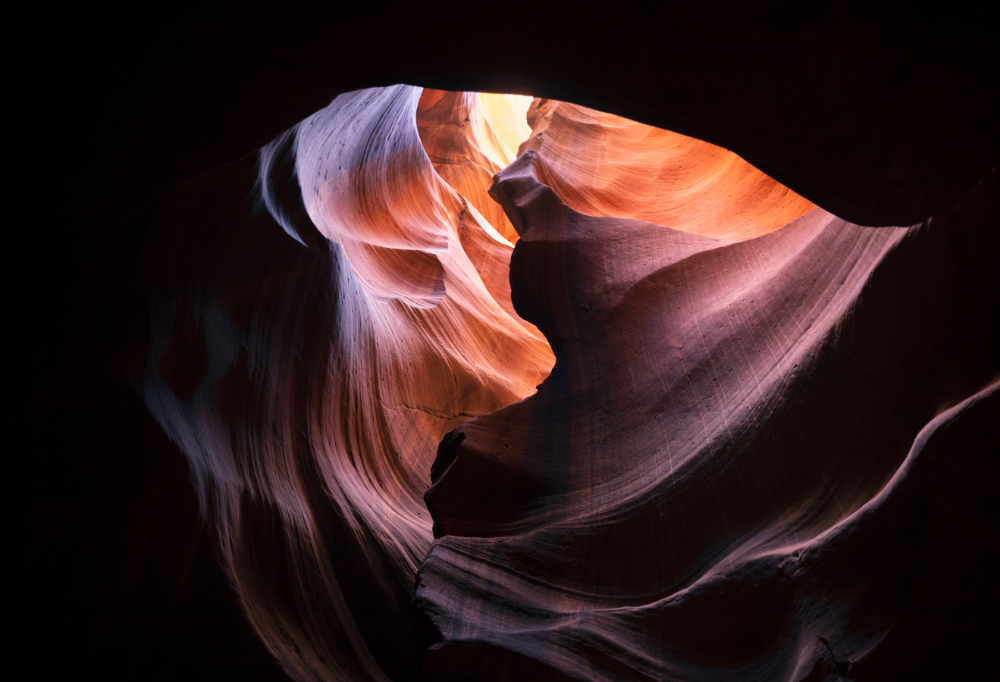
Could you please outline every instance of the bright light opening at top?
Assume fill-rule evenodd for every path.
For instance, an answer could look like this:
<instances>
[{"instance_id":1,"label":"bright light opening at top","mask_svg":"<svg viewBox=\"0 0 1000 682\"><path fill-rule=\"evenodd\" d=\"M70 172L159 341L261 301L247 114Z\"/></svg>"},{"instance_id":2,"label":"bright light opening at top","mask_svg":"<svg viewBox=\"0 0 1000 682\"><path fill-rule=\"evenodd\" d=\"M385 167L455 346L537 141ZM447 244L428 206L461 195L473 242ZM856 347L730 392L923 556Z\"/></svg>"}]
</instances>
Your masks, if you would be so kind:
<instances>
[{"instance_id":1,"label":"bright light opening at top","mask_svg":"<svg viewBox=\"0 0 1000 682\"><path fill-rule=\"evenodd\" d=\"M498 165L502 167L508 165L516 158L519 146L531 135L531 129L527 122L527 113L533 99L531 96L508 94L478 93L480 106L477 107L501 144L484 147L484 152Z\"/></svg>"}]
</instances>

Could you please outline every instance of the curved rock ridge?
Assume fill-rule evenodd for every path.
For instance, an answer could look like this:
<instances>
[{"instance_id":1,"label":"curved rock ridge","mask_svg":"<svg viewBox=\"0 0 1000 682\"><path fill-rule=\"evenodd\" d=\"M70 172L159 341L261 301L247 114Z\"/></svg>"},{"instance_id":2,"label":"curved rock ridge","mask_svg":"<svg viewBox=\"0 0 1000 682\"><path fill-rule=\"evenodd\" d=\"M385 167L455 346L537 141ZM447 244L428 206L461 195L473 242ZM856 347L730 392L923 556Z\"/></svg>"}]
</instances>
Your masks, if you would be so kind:
<instances>
[{"instance_id":1,"label":"curved rock ridge","mask_svg":"<svg viewBox=\"0 0 1000 682\"><path fill-rule=\"evenodd\" d=\"M420 88L397 86L344 94L251 158L191 182L166 197L151 218L145 235L143 280L152 344L139 383L150 412L184 453L221 558L252 625L289 674L300 680L399 680L413 678L418 668L408 615L415 573L431 542L431 521L422 499L435 449L443 434L467 418L514 403L532 393L550 370L554 358L540 334L512 312L507 272L511 247L474 207L436 174L416 130Z\"/></svg>"},{"instance_id":2,"label":"curved rock ridge","mask_svg":"<svg viewBox=\"0 0 1000 682\"><path fill-rule=\"evenodd\" d=\"M542 153L537 172L541 181L551 187L570 208L587 215L620 217L652 222L687 232L736 242L772 232L814 209L815 205L774 180L733 153L709 143L574 104L536 98L526 115L533 134L519 147L522 152L531 148Z\"/></svg>"},{"instance_id":3,"label":"curved rock ridge","mask_svg":"<svg viewBox=\"0 0 1000 682\"><path fill-rule=\"evenodd\" d=\"M627 219L584 215L569 207L540 177L563 161L523 147L520 159L497 175L492 191L521 234L511 261L514 307L544 333L556 353L556 366L534 396L466 422L442 440L426 498L437 538L418 575L416 602L427 623L425 674L432 680L784 680L897 679L899 674L922 675L919 659L905 660L903 648L947 646L955 666L981 670L990 635L938 617L967 596L962 572L985 579L1000 557L1000 527L986 519L990 488L998 479L1000 433L991 444L980 435L1000 423L996 327L976 313L980 305L999 306L998 239L979 228L997 218L997 177L954 216L907 228L865 228L815 209L770 234L734 243ZM938 550L965 547L960 568ZM942 323L929 330L922 324L930 314ZM951 277L953 263L962 263L963 278ZM977 300L949 310L945 301Z\"/></svg>"}]
</instances>

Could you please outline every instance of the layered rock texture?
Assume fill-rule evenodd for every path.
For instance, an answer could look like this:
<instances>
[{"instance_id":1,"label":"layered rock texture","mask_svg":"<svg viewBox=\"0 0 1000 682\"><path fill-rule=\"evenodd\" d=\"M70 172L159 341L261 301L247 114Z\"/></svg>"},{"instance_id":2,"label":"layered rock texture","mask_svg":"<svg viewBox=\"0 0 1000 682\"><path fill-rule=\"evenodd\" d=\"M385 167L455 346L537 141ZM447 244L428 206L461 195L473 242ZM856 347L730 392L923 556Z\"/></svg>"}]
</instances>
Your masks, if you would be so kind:
<instances>
[{"instance_id":1,"label":"layered rock texture","mask_svg":"<svg viewBox=\"0 0 1000 682\"><path fill-rule=\"evenodd\" d=\"M971 304L999 307L996 236L931 224L880 228L853 225L815 206L725 149L576 105L535 99L520 130L508 123L525 110L519 100L397 86L346 93L243 162L179 188L163 199L145 229L142 286L150 328L149 355L134 377L152 415L187 457L201 506L245 614L271 652L294 679L798 680L877 671L907 628L939 629L938 614L924 610L922 590L948 595L948 579L922 546L978 537L987 565L996 551L997 532L976 513L997 473L989 444L936 451L945 435L997 416L995 341ZM964 212L990 210L990 184L971 197ZM955 498L956 475L979 502Z\"/></svg>"},{"instance_id":2,"label":"layered rock texture","mask_svg":"<svg viewBox=\"0 0 1000 682\"><path fill-rule=\"evenodd\" d=\"M651 222L694 234L723 239L746 239L774 231L815 207L732 153L702 141L573 104L548 100L536 100L526 115L533 131L524 148L539 151L536 173L571 209L587 215L621 217Z\"/></svg>"},{"instance_id":3,"label":"layered rock texture","mask_svg":"<svg viewBox=\"0 0 1000 682\"><path fill-rule=\"evenodd\" d=\"M137 45L98 59L101 32L74 27L92 45L64 68L88 74L79 87L28 99L45 125L31 135L34 189L27 253L53 291L38 315L15 327L33 340L16 363L41 386L24 404L29 475L23 477L25 550L15 552L13 670L22 678L184 679L297 681L988 680L999 674L1000 440L1000 75L994 43L926 12L881 2L861 7L690 5L573 13L542 5L308 9L259 3L242 14L207 3L190 26L168 12L157 31L128 33Z\"/></svg>"},{"instance_id":4,"label":"layered rock texture","mask_svg":"<svg viewBox=\"0 0 1000 682\"><path fill-rule=\"evenodd\" d=\"M442 435L468 418L523 399L547 376L554 358L540 333L513 312L506 269L513 246L466 200L437 175L417 133L421 88L399 86L345 94L243 163L180 189L164 199L146 231L145 248L149 260L143 274L151 333L150 355L138 383L152 414L187 455L203 509L214 529L225 567L253 625L290 674L301 679L380 679L405 675L417 665L408 614L415 574L431 543L431 520L423 501L433 457ZM444 153L486 162L469 128ZM451 99L462 119L477 102L474 93Z\"/></svg>"},{"instance_id":5,"label":"layered rock texture","mask_svg":"<svg viewBox=\"0 0 1000 682\"><path fill-rule=\"evenodd\" d=\"M982 572L995 565L997 526L981 522L997 473L996 440L947 451L938 445L963 428L997 430L1000 398L990 350L978 343L983 328L972 310L948 312L947 334L921 333L921 321L954 295L939 274L959 252L970 258L968 288L956 298L996 294L996 243L976 254L929 225L877 229L855 226L817 208L769 235L732 244L639 221L586 216L574 211L537 178L541 156L530 151L498 175L493 189L522 233L510 265L515 308L544 332L556 353L556 366L535 396L467 422L442 441L427 498L437 540L418 574L417 603L435 634L423 663L433 679L775 679L870 679L893 671L886 653L916 631L924 635L942 625L925 595L964 592L954 573L924 550L963 539L983 551L963 569ZM978 487L977 504L955 493Z\"/></svg>"}]
</instances>

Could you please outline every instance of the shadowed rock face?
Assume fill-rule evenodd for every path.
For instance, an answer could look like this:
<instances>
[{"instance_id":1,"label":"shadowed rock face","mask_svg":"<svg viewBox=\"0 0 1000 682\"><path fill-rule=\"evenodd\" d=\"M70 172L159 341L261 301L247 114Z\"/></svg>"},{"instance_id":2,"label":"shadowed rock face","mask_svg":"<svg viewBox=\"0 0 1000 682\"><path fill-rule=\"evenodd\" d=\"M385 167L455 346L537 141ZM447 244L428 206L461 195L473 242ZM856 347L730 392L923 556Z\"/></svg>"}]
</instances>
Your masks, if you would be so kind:
<instances>
[{"instance_id":1,"label":"shadowed rock face","mask_svg":"<svg viewBox=\"0 0 1000 682\"><path fill-rule=\"evenodd\" d=\"M44 198L28 201L31 248L12 248L38 275L17 300L35 311L14 327L32 346L13 363L47 402L18 401L14 417L27 426L26 549L15 562L15 674L49 680L93 670L110 679L732 679L803 680L990 679L1000 668L995 652L999 534L995 496L1000 461L997 116L1000 89L994 49L921 8L704 5L574 15L531 4L497 36L494 7L388 12L362 6L303 11L261 4L239 17L228 8L169 9L149 32L73 25L72 55L29 101L31 153L13 154ZM465 59L439 47L473 25L484 33ZM466 88L538 94L523 122L524 103ZM78 318L82 326L66 372L55 372ZM626 114L736 151L620 117Z\"/></svg>"},{"instance_id":2,"label":"shadowed rock face","mask_svg":"<svg viewBox=\"0 0 1000 682\"><path fill-rule=\"evenodd\" d=\"M875 671L910 670L902 660L886 666L880 643L898 628L904 609L921 610L914 586L920 577L955 595L964 592L921 547L955 534L982 548L975 571L996 563L997 529L944 490L928 471L953 466L985 495L981 480L996 481L996 443L981 442L947 454L931 445L947 438L937 432L988 427L996 435L1000 406L997 385L975 392L997 376L989 354L964 351L982 331L975 315L950 311L944 333L920 333L922 320L948 300L987 296L997 306L996 239L976 240L990 255L971 253L961 227L947 235L936 225L875 229L849 224L818 208L765 237L729 244L639 221L581 215L538 180L539 154L529 151L497 176L492 190L522 233L511 260L514 307L545 334L556 353L556 366L536 394L514 405L470 420L446 437L439 451L426 499L434 519L435 542L418 575L417 602L434 633L423 665L433 679L804 679L833 679L857 667L861 679L877 679ZM972 398L936 417L955 397L951 381L966 376ZM971 258L963 284L939 276L955 258ZM962 644L969 660L990 645L977 634ZM926 358L953 358L947 370Z\"/></svg>"}]
</instances>

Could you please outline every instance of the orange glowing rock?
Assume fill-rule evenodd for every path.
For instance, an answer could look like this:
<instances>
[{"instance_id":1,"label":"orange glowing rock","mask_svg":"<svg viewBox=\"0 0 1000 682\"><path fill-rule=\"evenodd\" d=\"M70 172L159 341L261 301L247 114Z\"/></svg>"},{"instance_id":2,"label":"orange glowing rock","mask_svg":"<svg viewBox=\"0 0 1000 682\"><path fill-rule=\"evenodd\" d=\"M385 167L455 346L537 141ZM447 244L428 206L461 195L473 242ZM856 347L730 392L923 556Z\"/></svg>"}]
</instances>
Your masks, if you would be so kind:
<instances>
[{"instance_id":1,"label":"orange glowing rock","mask_svg":"<svg viewBox=\"0 0 1000 682\"><path fill-rule=\"evenodd\" d=\"M540 151L539 179L553 189L568 206L585 215L628 218L656 223L673 229L736 242L772 232L814 209L815 205L781 185L733 153L709 143L574 104L549 100L535 100L527 114L533 134L520 148Z\"/></svg>"},{"instance_id":2,"label":"orange glowing rock","mask_svg":"<svg viewBox=\"0 0 1000 682\"><path fill-rule=\"evenodd\" d=\"M437 174L457 192L468 200L505 241L511 244L517 240L517 235L503 211L487 194L493 175L513 160L517 147L512 152L508 144L515 142L518 133L526 137L530 132L525 121L521 131L511 132L513 113L505 100L489 99L490 107L484 107L484 94L428 90L423 91L417 113L417 123L422 142ZM493 127L492 120L498 121L498 128Z\"/></svg>"}]
</instances>

